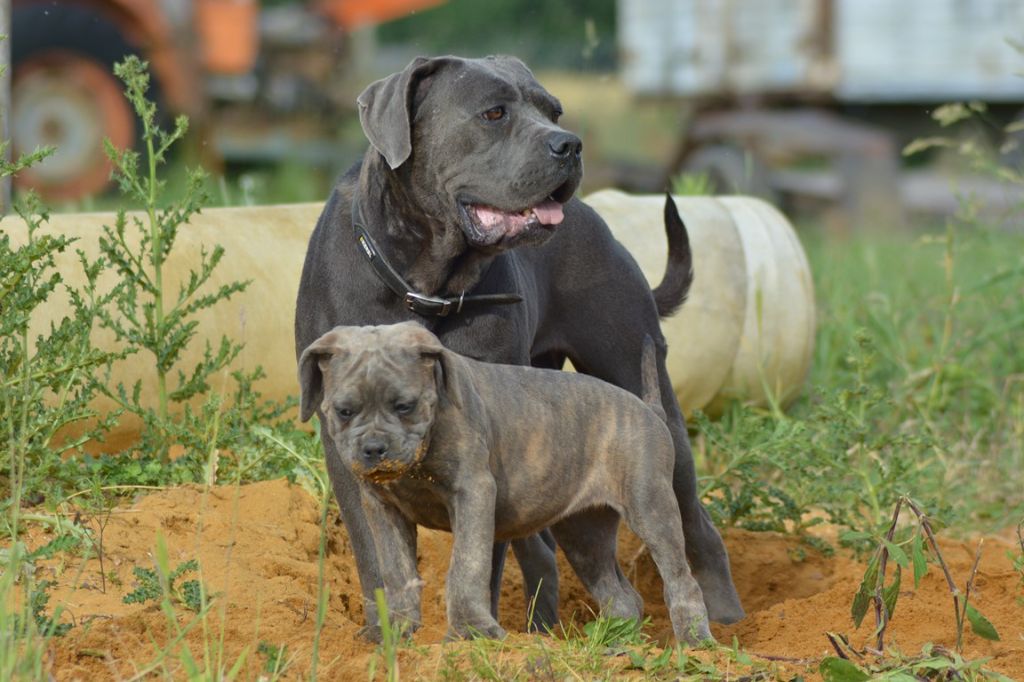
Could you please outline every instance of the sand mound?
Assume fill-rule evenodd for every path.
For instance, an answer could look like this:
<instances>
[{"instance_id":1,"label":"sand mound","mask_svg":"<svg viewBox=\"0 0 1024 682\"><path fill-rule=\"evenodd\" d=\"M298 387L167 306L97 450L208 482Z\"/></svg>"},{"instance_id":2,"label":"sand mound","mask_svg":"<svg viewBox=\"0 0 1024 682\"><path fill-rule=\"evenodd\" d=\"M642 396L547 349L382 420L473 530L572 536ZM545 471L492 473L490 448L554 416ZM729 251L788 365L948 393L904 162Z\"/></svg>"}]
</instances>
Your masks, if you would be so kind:
<instances>
[{"instance_id":1,"label":"sand mound","mask_svg":"<svg viewBox=\"0 0 1024 682\"><path fill-rule=\"evenodd\" d=\"M195 659L229 669L248 646L249 652L240 679L256 679L266 659L254 652L260 642L287 646L290 678L309 672L316 619L319 533L317 503L301 488L280 480L237 487L213 488L181 487L151 494L114 511L104 531L106 583L104 592L99 561L62 557L39 564L39 577L56 581L50 605L64 604L63 620L77 624L66 637L54 639L52 669L57 680L127 679L150 669L182 676L176 660L162 660L159 653L177 636ZM870 643L872 616L855 632L848 612L864 567L846 556L825 557L785 536L736 531L726 534L736 582L749 616L737 626L712 628L720 642L730 642L735 635L744 649L766 657L816 659L830 653L825 631L847 632L856 646ZM319 672L323 679L364 679L374 648L357 637L362 615L355 566L343 526L335 522L329 529L324 579L331 595L320 645ZM1006 551L1016 549L1007 538L988 538L977 581L976 603L1002 634L1002 642L988 642L968 633L965 655L990 657L989 668L1024 679L1024 591ZM152 567L158 532L166 539L171 566L193 558L200 559L204 582L215 595L206 633L182 607L173 633L166 617L155 604L123 604L122 597L134 588L133 566ZM928 641L952 647L956 636L950 597L940 572L933 566L916 592L906 579L887 641L913 653ZM424 626L415 638L418 644L433 645L445 636L444 577L449 561L450 535L421 530L420 541ZM620 540L621 562L643 596L652 620L650 635L665 639L672 632L661 598L661 584L652 562L634 537L625 532ZM524 599L514 561L509 561L503 592L501 622L511 632L522 630ZM561 615L588 621L594 605L563 562ZM962 583L972 563L974 546L948 540L943 549L954 576ZM30 540L33 547L48 539L41 532ZM216 651L223 651L223 660L216 664Z\"/></svg>"}]
</instances>

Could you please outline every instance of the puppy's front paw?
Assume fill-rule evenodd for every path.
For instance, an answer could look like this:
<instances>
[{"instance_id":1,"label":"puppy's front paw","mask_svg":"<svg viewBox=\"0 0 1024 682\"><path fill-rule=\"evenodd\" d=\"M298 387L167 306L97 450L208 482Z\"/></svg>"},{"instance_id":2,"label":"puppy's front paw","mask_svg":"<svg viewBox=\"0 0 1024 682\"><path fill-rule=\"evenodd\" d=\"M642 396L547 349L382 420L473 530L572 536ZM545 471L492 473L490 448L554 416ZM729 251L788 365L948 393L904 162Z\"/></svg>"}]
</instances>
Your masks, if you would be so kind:
<instances>
[{"instance_id":1,"label":"puppy's front paw","mask_svg":"<svg viewBox=\"0 0 1024 682\"><path fill-rule=\"evenodd\" d=\"M419 629L420 623L417 621L405 619L395 618L391 625L392 629L401 633L401 636L406 639L411 639L414 632ZM383 631L380 625L371 625L367 624L360 628L358 632L358 636L374 644L380 644L383 640Z\"/></svg>"},{"instance_id":2,"label":"puppy's front paw","mask_svg":"<svg viewBox=\"0 0 1024 682\"><path fill-rule=\"evenodd\" d=\"M471 622L466 622L456 625L451 625L446 636L446 641L451 641L461 639L483 638L494 639L503 639L507 634L505 630L493 619L478 619L477 621Z\"/></svg>"}]
</instances>

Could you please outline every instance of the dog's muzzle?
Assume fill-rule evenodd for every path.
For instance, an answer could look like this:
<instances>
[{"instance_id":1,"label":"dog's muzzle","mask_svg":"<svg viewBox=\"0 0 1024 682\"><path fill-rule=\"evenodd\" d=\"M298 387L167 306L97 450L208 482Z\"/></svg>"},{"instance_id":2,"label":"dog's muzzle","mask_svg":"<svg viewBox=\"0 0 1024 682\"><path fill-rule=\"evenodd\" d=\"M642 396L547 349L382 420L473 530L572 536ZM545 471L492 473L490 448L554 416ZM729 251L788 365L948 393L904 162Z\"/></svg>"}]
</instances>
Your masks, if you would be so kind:
<instances>
[{"instance_id":1,"label":"dog's muzzle","mask_svg":"<svg viewBox=\"0 0 1024 682\"><path fill-rule=\"evenodd\" d=\"M374 483L381 484L394 481L402 477L423 460L428 448L428 441L425 437L416 448L411 458L396 457L389 449L387 444L383 439L372 437L363 441L359 448L357 458L353 460L353 471L359 476Z\"/></svg>"}]
</instances>

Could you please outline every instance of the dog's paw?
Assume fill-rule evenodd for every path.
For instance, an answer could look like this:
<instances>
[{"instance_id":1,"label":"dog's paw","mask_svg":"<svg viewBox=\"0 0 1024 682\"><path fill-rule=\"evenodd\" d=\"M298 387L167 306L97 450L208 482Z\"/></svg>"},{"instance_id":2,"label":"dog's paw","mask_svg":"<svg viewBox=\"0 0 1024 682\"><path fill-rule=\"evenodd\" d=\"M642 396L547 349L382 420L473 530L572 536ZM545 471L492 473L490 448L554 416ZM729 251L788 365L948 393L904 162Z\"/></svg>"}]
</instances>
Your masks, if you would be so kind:
<instances>
[{"instance_id":1,"label":"dog's paw","mask_svg":"<svg viewBox=\"0 0 1024 682\"><path fill-rule=\"evenodd\" d=\"M695 570L694 575L702 591L703 599L711 621L722 624L732 624L741 620L746 616L728 570L728 558L723 558L717 570Z\"/></svg>"},{"instance_id":2,"label":"dog's paw","mask_svg":"<svg viewBox=\"0 0 1024 682\"><path fill-rule=\"evenodd\" d=\"M469 623L469 622L450 627L445 639L449 641L464 639L484 638L491 639L503 639L507 634L505 630L494 620Z\"/></svg>"},{"instance_id":3,"label":"dog's paw","mask_svg":"<svg viewBox=\"0 0 1024 682\"><path fill-rule=\"evenodd\" d=\"M677 640L681 643L694 648L702 648L716 645L716 641L710 631L707 618L696 618L681 632L676 632Z\"/></svg>"},{"instance_id":4,"label":"dog's paw","mask_svg":"<svg viewBox=\"0 0 1024 682\"><path fill-rule=\"evenodd\" d=\"M371 643L378 644L382 643L382 631L379 625L368 625L363 626L358 630L357 635L361 638Z\"/></svg>"},{"instance_id":5,"label":"dog's paw","mask_svg":"<svg viewBox=\"0 0 1024 682\"><path fill-rule=\"evenodd\" d=\"M383 640L383 631L380 625L371 625L367 624L360 628L357 635L371 643L380 644ZM411 639L414 632L420 628L420 622L402 619L395 619L392 624L392 628L400 632L402 637L406 639Z\"/></svg>"}]
</instances>

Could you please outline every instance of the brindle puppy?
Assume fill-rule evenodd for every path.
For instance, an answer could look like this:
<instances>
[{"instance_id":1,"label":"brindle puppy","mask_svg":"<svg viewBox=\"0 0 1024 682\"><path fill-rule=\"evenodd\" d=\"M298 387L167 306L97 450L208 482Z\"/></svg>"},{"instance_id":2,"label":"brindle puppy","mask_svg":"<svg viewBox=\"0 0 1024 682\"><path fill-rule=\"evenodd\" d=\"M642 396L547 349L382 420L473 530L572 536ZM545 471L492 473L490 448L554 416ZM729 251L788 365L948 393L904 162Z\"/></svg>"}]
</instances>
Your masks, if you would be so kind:
<instances>
[{"instance_id":1,"label":"brindle puppy","mask_svg":"<svg viewBox=\"0 0 1024 682\"><path fill-rule=\"evenodd\" d=\"M420 581L416 564L416 525L454 532L454 543L446 587L449 636L505 635L488 608L492 542L530 536L548 526L559 541L563 531L572 532L572 519L620 514L650 550L665 583L665 595L677 640L694 643L711 638L701 591L686 562L680 512L671 488L674 448L660 400L653 341L645 339L642 366L643 399L592 377L559 371L476 362L446 350L435 336L414 322L389 326L337 327L306 348L300 360L303 411L319 406L336 453L359 482L362 505L371 528L391 613L414 629L420 622ZM613 554L599 568L570 555L574 568L607 615L640 618L641 599L622 574Z\"/></svg>"}]
</instances>

